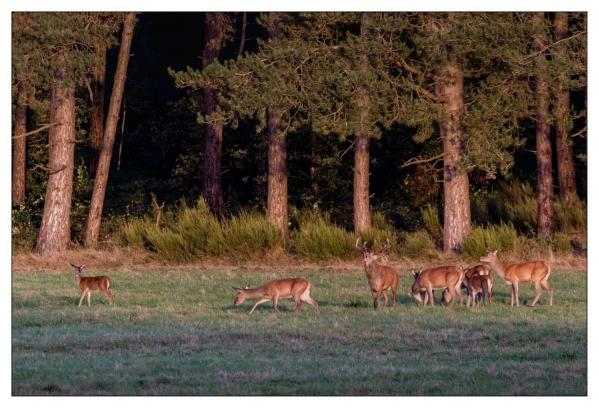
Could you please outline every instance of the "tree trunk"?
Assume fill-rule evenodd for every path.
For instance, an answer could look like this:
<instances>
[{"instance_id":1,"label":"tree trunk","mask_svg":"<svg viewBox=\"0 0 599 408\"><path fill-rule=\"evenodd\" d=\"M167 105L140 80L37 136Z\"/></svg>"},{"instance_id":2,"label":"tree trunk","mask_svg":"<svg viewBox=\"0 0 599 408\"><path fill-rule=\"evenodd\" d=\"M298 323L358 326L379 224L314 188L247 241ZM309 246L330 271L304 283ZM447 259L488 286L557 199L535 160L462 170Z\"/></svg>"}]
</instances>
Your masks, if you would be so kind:
<instances>
[{"instance_id":1,"label":"tree trunk","mask_svg":"<svg viewBox=\"0 0 599 408\"><path fill-rule=\"evenodd\" d=\"M552 159L550 132L548 121L549 91L548 84L545 78L545 70L547 69L544 52L542 52L546 45L546 36L543 30L544 13L535 13L534 19L534 23L537 28L537 34L535 35L534 42L535 48L541 53L536 59L536 79L535 96L537 108L536 123L537 172L537 206L538 210L537 219L537 237L543 237L550 236L552 232L553 222L553 204Z\"/></svg>"},{"instance_id":2,"label":"tree trunk","mask_svg":"<svg viewBox=\"0 0 599 408\"><path fill-rule=\"evenodd\" d=\"M559 78L557 83L555 112L557 165L560 196L562 200L571 203L578 201L576 189L575 175L573 153L569 135L571 119L570 116L570 99L569 90L565 82L565 78ZM567 37L568 29L568 14L564 12L557 12L554 20L555 40L558 41ZM561 44L557 44L554 49L559 61L565 59L565 51Z\"/></svg>"},{"instance_id":3,"label":"tree trunk","mask_svg":"<svg viewBox=\"0 0 599 408\"><path fill-rule=\"evenodd\" d=\"M134 13L130 11L125 18L123 28L122 37L114 80L101 150L95 179L85 235L85 243L92 246L97 244L99 233L104 201L107 185L114 142L126 77L132 39L136 18Z\"/></svg>"},{"instance_id":4,"label":"tree trunk","mask_svg":"<svg viewBox=\"0 0 599 408\"><path fill-rule=\"evenodd\" d=\"M26 137L18 137L13 139L12 196L12 205L17 206L25 203L26 193ZM16 102L15 115L14 135L18 136L26 133L27 117L27 96L23 82L18 85L18 93Z\"/></svg>"},{"instance_id":5,"label":"tree trunk","mask_svg":"<svg viewBox=\"0 0 599 408\"><path fill-rule=\"evenodd\" d=\"M282 129L281 123L282 119L281 109L275 106L270 106L267 110L267 122L269 146L268 151L268 195L267 214L268 218L279 230L285 238L288 234L288 189L287 156L286 136ZM268 27L269 37L272 41L283 36L280 24L280 15L277 13L271 13L269 17L270 21Z\"/></svg>"},{"instance_id":6,"label":"tree trunk","mask_svg":"<svg viewBox=\"0 0 599 408\"><path fill-rule=\"evenodd\" d=\"M65 250L70 242L70 219L74 166L75 120L75 92L74 85L66 78L65 55L59 54L53 76L50 116L50 123L58 123L49 129L49 150L48 171L49 175L44 204L43 216L36 247L36 251L43 254Z\"/></svg>"},{"instance_id":7,"label":"tree trunk","mask_svg":"<svg viewBox=\"0 0 599 408\"><path fill-rule=\"evenodd\" d=\"M221 170L222 162L223 124L214 122L206 125L204 135L204 156L203 179L203 187L202 194L212 212L220 219L224 213L224 202L222 192ZM204 32L205 38L205 45L202 56L202 68L204 68L217 59L224 42L224 35L223 18L222 13L206 13L206 19ZM216 111L217 105L217 90L207 87L202 89L204 114L208 117Z\"/></svg>"},{"instance_id":8,"label":"tree trunk","mask_svg":"<svg viewBox=\"0 0 599 408\"><path fill-rule=\"evenodd\" d=\"M451 62L440 72L435 88L436 95L443 101L443 110L440 122L440 132L443 143L443 153L444 167L443 171L444 205L443 248L444 252L449 252L453 250L460 250L461 245L469 233L471 225L471 218L469 192L469 182L467 172L460 168L462 145L460 127L461 116L464 108L463 93L463 73L457 63Z\"/></svg>"},{"instance_id":9,"label":"tree trunk","mask_svg":"<svg viewBox=\"0 0 599 408\"><path fill-rule=\"evenodd\" d=\"M355 135L354 156L354 172L353 193L354 215L354 228L356 232L362 232L368 230L371 226L371 218L369 204L369 135L364 128ZM361 124L366 122L369 114L369 99L367 94L364 89L359 89L356 95ZM368 26L368 13L362 13L361 18L360 35L363 37L367 35ZM363 55L362 69L367 69L367 56Z\"/></svg>"},{"instance_id":10,"label":"tree trunk","mask_svg":"<svg viewBox=\"0 0 599 408\"><path fill-rule=\"evenodd\" d=\"M95 175L102 145L104 130L104 105L106 62L107 46L101 41L97 43L96 54L99 61L94 71L91 89L93 98L90 109L90 125L89 130L91 153L89 160L89 169L91 176Z\"/></svg>"}]
</instances>

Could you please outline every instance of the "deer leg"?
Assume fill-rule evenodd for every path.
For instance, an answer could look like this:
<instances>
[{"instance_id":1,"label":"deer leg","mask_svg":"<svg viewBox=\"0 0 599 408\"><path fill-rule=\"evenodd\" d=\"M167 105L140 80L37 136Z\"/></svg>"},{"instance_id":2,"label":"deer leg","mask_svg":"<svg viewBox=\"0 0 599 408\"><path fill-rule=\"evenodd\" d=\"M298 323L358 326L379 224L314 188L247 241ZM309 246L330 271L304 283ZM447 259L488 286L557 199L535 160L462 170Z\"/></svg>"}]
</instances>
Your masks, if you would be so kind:
<instances>
[{"instance_id":1,"label":"deer leg","mask_svg":"<svg viewBox=\"0 0 599 408\"><path fill-rule=\"evenodd\" d=\"M87 299L88 307L92 306L91 305L91 291L88 290L87 293Z\"/></svg>"},{"instance_id":2,"label":"deer leg","mask_svg":"<svg viewBox=\"0 0 599 408\"><path fill-rule=\"evenodd\" d=\"M264 303L269 301L271 299L264 298L262 299L261 299L257 302L256 303L253 307L249 313L250 314L252 314L257 306L260 304Z\"/></svg>"},{"instance_id":3,"label":"deer leg","mask_svg":"<svg viewBox=\"0 0 599 408\"><path fill-rule=\"evenodd\" d=\"M301 295L295 294L294 297L295 303L296 305L295 312L300 312L302 304L302 302L300 296Z\"/></svg>"},{"instance_id":4,"label":"deer leg","mask_svg":"<svg viewBox=\"0 0 599 408\"><path fill-rule=\"evenodd\" d=\"M277 305L278 305L278 300L279 296L277 295L275 295L272 300L273 306L274 311L279 312Z\"/></svg>"},{"instance_id":5,"label":"deer leg","mask_svg":"<svg viewBox=\"0 0 599 408\"><path fill-rule=\"evenodd\" d=\"M511 287L511 307L515 306L514 305L514 285L512 282Z\"/></svg>"},{"instance_id":6,"label":"deer leg","mask_svg":"<svg viewBox=\"0 0 599 408\"><path fill-rule=\"evenodd\" d=\"M516 282L514 282L513 285L515 301L516 307L519 307L519 290L518 283Z\"/></svg>"},{"instance_id":7,"label":"deer leg","mask_svg":"<svg viewBox=\"0 0 599 408\"><path fill-rule=\"evenodd\" d=\"M112 302L113 298L111 293L108 288L107 290L106 288L106 291L104 293L107 299L108 299L109 305L112 305Z\"/></svg>"},{"instance_id":8,"label":"deer leg","mask_svg":"<svg viewBox=\"0 0 599 408\"><path fill-rule=\"evenodd\" d=\"M534 307L537 303L542 293L540 282L536 282L534 283L535 287L535 296L531 304L530 303L530 307Z\"/></svg>"},{"instance_id":9,"label":"deer leg","mask_svg":"<svg viewBox=\"0 0 599 408\"><path fill-rule=\"evenodd\" d=\"M82 302L85 297L87 293L87 290L83 290L81 294L78 306L80 307L82 303Z\"/></svg>"},{"instance_id":10,"label":"deer leg","mask_svg":"<svg viewBox=\"0 0 599 408\"><path fill-rule=\"evenodd\" d=\"M381 292L384 298L384 306L387 307L388 301L388 295L386 290L384 290Z\"/></svg>"},{"instance_id":11,"label":"deer leg","mask_svg":"<svg viewBox=\"0 0 599 408\"><path fill-rule=\"evenodd\" d=\"M542 281L541 284L547 291L549 296L549 305L552 306L553 304L553 289L548 282L549 281Z\"/></svg>"},{"instance_id":12,"label":"deer leg","mask_svg":"<svg viewBox=\"0 0 599 408\"><path fill-rule=\"evenodd\" d=\"M318 303L313 299L309 297L303 299L304 301L312 306L316 309L317 314L321 313L320 312Z\"/></svg>"},{"instance_id":13,"label":"deer leg","mask_svg":"<svg viewBox=\"0 0 599 408\"><path fill-rule=\"evenodd\" d=\"M427 292L431 306L434 306L434 296L433 292L432 287L427 287Z\"/></svg>"},{"instance_id":14,"label":"deer leg","mask_svg":"<svg viewBox=\"0 0 599 408\"><path fill-rule=\"evenodd\" d=\"M393 306L396 306L398 302L398 287L396 282L395 286L392 287L393 297Z\"/></svg>"}]
</instances>

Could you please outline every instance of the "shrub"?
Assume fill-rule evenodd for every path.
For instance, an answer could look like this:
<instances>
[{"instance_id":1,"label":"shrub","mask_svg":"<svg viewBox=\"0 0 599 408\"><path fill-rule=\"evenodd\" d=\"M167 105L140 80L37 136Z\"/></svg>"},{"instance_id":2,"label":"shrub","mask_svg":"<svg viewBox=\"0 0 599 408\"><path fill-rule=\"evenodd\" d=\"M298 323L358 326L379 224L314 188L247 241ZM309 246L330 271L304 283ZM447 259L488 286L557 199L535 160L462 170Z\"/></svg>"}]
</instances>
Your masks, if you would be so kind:
<instances>
[{"instance_id":1,"label":"shrub","mask_svg":"<svg viewBox=\"0 0 599 408\"><path fill-rule=\"evenodd\" d=\"M225 221L221 224L222 232L222 239L215 234L211 239L213 243L210 246L212 250L219 245L223 245L228 253L232 255L242 254L248 256L255 253L262 253L281 245L282 241L282 237L279 231L267 218L264 214L253 212L242 211L239 215Z\"/></svg>"},{"instance_id":2,"label":"shrub","mask_svg":"<svg viewBox=\"0 0 599 408\"><path fill-rule=\"evenodd\" d=\"M559 253L567 253L571 251L571 241L569 236L566 233L558 232L554 234L551 242L551 246L553 250Z\"/></svg>"},{"instance_id":3,"label":"shrub","mask_svg":"<svg viewBox=\"0 0 599 408\"><path fill-rule=\"evenodd\" d=\"M557 230L563 232L575 232L586 231L586 209L584 203L581 201L577 201L573 203L567 203L558 199L554 204L555 220L555 225Z\"/></svg>"},{"instance_id":4,"label":"shrub","mask_svg":"<svg viewBox=\"0 0 599 408\"><path fill-rule=\"evenodd\" d=\"M476 259L485 254L488 250L511 251L514 249L518 241L518 235L514 227L510 224L501 223L500 225L492 225L485 227L475 226L461 246L461 251Z\"/></svg>"},{"instance_id":5,"label":"shrub","mask_svg":"<svg viewBox=\"0 0 599 408\"><path fill-rule=\"evenodd\" d=\"M443 227L441 223L439 213L437 207L433 205L428 204L425 208L421 210L421 214L424 224L425 228L434 241L438 243L442 242L443 234Z\"/></svg>"},{"instance_id":6,"label":"shrub","mask_svg":"<svg viewBox=\"0 0 599 408\"><path fill-rule=\"evenodd\" d=\"M489 210L495 217L498 221L510 223L516 227L520 232L528 232L536 230L537 214L537 205L536 196L530 183L514 181L510 183L504 182L500 183L499 189L489 195L487 199Z\"/></svg>"},{"instance_id":7,"label":"shrub","mask_svg":"<svg viewBox=\"0 0 599 408\"><path fill-rule=\"evenodd\" d=\"M182 235L167 228L161 228L154 226L146 229L145 233L148 241L152 248L163 258L170 261L181 262L189 261L193 260L194 255L188 242L184 239Z\"/></svg>"},{"instance_id":8,"label":"shrub","mask_svg":"<svg viewBox=\"0 0 599 408\"><path fill-rule=\"evenodd\" d=\"M125 222L120 229L119 234L120 241L125 245L137 248L143 248L147 240L146 232L148 228L153 226L152 222L147 218L134 218Z\"/></svg>"},{"instance_id":9,"label":"shrub","mask_svg":"<svg viewBox=\"0 0 599 408\"><path fill-rule=\"evenodd\" d=\"M377 251L381 250L388 241L390 245L389 251L395 252L397 248L397 234L394 227L387 221L381 212L374 212L372 216L372 227L366 231L362 231L359 235L362 240L367 243L368 247ZM355 246L355 238L354 240L354 248Z\"/></svg>"},{"instance_id":10,"label":"shrub","mask_svg":"<svg viewBox=\"0 0 599 408\"><path fill-rule=\"evenodd\" d=\"M356 238L354 234L345 230L330 222L329 214L312 214L310 217L302 218L299 229L292 233L293 250L303 258L321 261L336 257L344 259L355 258L358 254L355 248L355 244Z\"/></svg>"},{"instance_id":11,"label":"shrub","mask_svg":"<svg viewBox=\"0 0 599 408\"><path fill-rule=\"evenodd\" d=\"M216 218L211 212L205 201L201 198L197 203L195 207L190 208L184 205L179 210L176 219L176 230L188 244L195 258L200 258L208 255L219 256L223 255L225 251L224 242L224 236L221 226Z\"/></svg>"},{"instance_id":12,"label":"shrub","mask_svg":"<svg viewBox=\"0 0 599 408\"><path fill-rule=\"evenodd\" d=\"M428 257L435 256L435 244L427 231L420 230L415 232L407 233L402 234L399 251L401 254L411 258Z\"/></svg>"}]
</instances>

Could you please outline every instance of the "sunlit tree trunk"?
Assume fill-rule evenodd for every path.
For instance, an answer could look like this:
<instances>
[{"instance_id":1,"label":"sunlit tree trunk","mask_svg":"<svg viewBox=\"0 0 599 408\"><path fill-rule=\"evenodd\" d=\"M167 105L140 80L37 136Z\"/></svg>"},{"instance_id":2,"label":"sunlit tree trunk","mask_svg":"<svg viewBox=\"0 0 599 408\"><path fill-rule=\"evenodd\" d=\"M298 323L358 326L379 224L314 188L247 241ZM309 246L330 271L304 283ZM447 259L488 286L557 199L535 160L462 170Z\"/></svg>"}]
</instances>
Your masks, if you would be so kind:
<instances>
[{"instance_id":1,"label":"sunlit tree trunk","mask_svg":"<svg viewBox=\"0 0 599 408\"><path fill-rule=\"evenodd\" d=\"M135 13L131 12L126 15L124 23L122 36L117 65L106 123L98 165L95 177L92 198L87 223L85 235L85 241L86 245L93 245L97 244L99 234L104 201L108 180L113 147L127 72L134 27L136 19Z\"/></svg>"},{"instance_id":2,"label":"sunlit tree trunk","mask_svg":"<svg viewBox=\"0 0 599 408\"><path fill-rule=\"evenodd\" d=\"M440 122L440 132L443 144L444 161L443 172L444 205L443 248L445 252L458 250L470 231L471 225L471 220L468 173L460 167L462 152L462 139L460 129L460 122L464 107L463 92L463 73L456 61L451 61L439 72L435 88L436 95L442 101L442 118Z\"/></svg>"},{"instance_id":3,"label":"sunlit tree trunk","mask_svg":"<svg viewBox=\"0 0 599 408\"><path fill-rule=\"evenodd\" d=\"M37 240L36 251L43 254L65 250L70 242L70 220L74 166L75 122L75 91L73 83L66 77L65 58L63 54L59 54L57 58L53 78L50 112L50 124L57 124L49 128L48 145L48 182L45 196L43 216Z\"/></svg>"},{"instance_id":4,"label":"sunlit tree trunk","mask_svg":"<svg viewBox=\"0 0 599 408\"><path fill-rule=\"evenodd\" d=\"M280 108L271 105L267 110L267 126L269 146L268 151L268 193L267 214L268 218L279 230L285 238L288 233L288 185L287 162L287 153L286 136L282 128L282 114ZM280 25L280 14L271 12L268 30L270 39L275 40L282 37L283 34Z\"/></svg>"}]
</instances>

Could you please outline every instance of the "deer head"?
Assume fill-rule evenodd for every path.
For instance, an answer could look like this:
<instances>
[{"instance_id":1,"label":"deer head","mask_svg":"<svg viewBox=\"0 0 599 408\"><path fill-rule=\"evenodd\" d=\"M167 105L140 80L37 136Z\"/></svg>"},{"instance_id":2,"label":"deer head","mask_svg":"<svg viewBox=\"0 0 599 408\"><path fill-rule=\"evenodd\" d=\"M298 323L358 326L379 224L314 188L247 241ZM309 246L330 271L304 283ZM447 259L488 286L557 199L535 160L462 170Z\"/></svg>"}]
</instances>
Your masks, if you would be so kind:
<instances>
[{"instance_id":1,"label":"deer head","mask_svg":"<svg viewBox=\"0 0 599 408\"><path fill-rule=\"evenodd\" d=\"M378 258L372 250L368 249L366 242L362 242L361 238L358 238L356 242L356 249L361 252L362 252L363 258L366 266L369 266Z\"/></svg>"},{"instance_id":2,"label":"deer head","mask_svg":"<svg viewBox=\"0 0 599 408\"><path fill-rule=\"evenodd\" d=\"M245 291L249 288L248 287L247 285L245 289L240 288L232 287L236 292L236 296L234 300L234 304L237 305L239 305L243 303L246 299L246 295Z\"/></svg>"},{"instance_id":3,"label":"deer head","mask_svg":"<svg viewBox=\"0 0 599 408\"><path fill-rule=\"evenodd\" d=\"M481 262L492 263L490 264L496 263L498 259L497 256L497 250L493 251L488 251L486 255L482 256L480 259Z\"/></svg>"},{"instance_id":4,"label":"deer head","mask_svg":"<svg viewBox=\"0 0 599 408\"><path fill-rule=\"evenodd\" d=\"M74 268L75 274L75 275L80 276L81 273L85 267L85 264L77 265L70 263L70 265Z\"/></svg>"}]
</instances>

